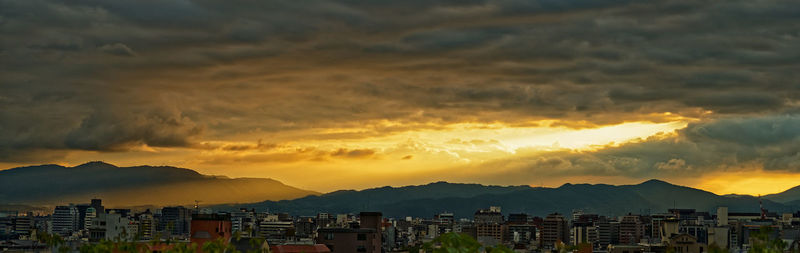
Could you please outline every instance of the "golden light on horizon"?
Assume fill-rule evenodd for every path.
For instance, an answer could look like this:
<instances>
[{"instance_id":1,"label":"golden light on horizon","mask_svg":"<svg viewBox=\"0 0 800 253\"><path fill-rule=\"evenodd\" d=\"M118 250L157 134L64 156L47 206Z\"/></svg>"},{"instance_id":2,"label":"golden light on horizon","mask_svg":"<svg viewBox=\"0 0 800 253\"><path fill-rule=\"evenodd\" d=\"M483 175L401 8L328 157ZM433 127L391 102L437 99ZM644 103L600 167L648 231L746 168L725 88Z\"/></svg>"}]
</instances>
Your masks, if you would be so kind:
<instances>
[{"instance_id":1,"label":"golden light on horizon","mask_svg":"<svg viewBox=\"0 0 800 253\"><path fill-rule=\"evenodd\" d=\"M777 171L765 171L757 168L757 170L745 171L714 172L703 176L699 179L697 184L691 186L709 191L719 195L731 194L764 195L778 193L782 192L797 186L800 181L800 174Z\"/></svg>"},{"instance_id":2,"label":"golden light on horizon","mask_svg":"<svg viewBox=\"0 0 800 253\"><path fill-rule=\"evenodd\" d=\"M234 177L269 177L297 187L324 192L345 188L362 189L386 185L397 186L426 183L441 180L459 182L460 178L447 178L454 167L469 166L500 159L509 159L520 155L555 151L592 152L640 141L656 135L662 138L675 135L677 130L684 129L691 120L684 119L665 123L633 122L590 128L572 128L549 121L534 122L524 125L512 125L500 123L463 123L444 125L405 125L400 122L380 121L381 127L395 127L406 130L375 135L375 127L317 129L310 132L299 132L294 134L308 136L306 140L296 139L264 148L268 144L246 141L206 141L204 145L218 147L201 151L183 148L157 148L142 146L132 151L151 155L151 165L168 165L190 168L206 174ZM786 172L757 171L713 172L698 178L672 180L668 178L664 180L705 190L719 194L748 194L753 195L777 193L795 186L800 179L800 175ZM634 184L645 179L625 176L576 175L524 183L533 186L557 187L565 183ZM125 153L87 152L72 152L65 160L56 164L72 166L91 160L105 160L121 166L133 166L143 164L136 157ZM336 157L335 152L369 150L350 157ZM316 174L326 174L326 177L309 177ZM357 133L373 133L356 138ZM363 176L371 177L376 180L364 181ZM181 160L188 155L198 159ZM5 164L9 167L18 166L23 164Z\"/></svg>"},{"instance_id":3,"label":"golden light on horizon","mask_svg":"<svg viewBox=\"0 0 800 253\"><path fill-rule=\"evenodd\" d=\"M308 136L326 135L324 138L299 140L278 144L274 148L266 149L231 150L217 149L205 151L195 161L185 165L210 174L221 174L236 177L272 177L288 184L319 191L330 191L338 189L345 185L358 189L388 185L397 186L441 180L457 180L443 172L462 166L470 166L495 160L514 158L522 149L526 155L531 152L564 151L591 151L639 140L655 135L669 134L686 126L686 120L664 123L632 122L615 125L577 129L560 126L549 126L552 122L529 124L534 126L516 126L499 123L463 123L440 126L410 127L394 122L383 122L383 127L388 125L408 130L358 138L351 138L351 133L371 133L375 129L367 128L349 128L323 129L303 135ZM326 177L308 177L322 172ZM438 173L443 174L441 179L429 175ZM367 181L363 180L363 176L369 176L376 179ZM336 134L337 138L328 134Z\"/></svg>"},{"instance_id":4,"label":"golden light on horizon","mask_svg":"<svg viewBox=\"0 0 800 253\"><path fill-rule=\"evenodd\" d=\"M461 180L456 177L448 177L452 170L461 166L471 166L496 160L508 159L534 152L573 151L592 151L637 141L656 135L671 135L676 130L686 127L688 120L662 123L634 122L591 128L571 128L549 121L533 122L523 125L513 125L501 123L463 123L444 125L406 125L396 122L382 121L379 127L371 126L365 127L320 129L292 134L307 136L304 140L290 135L288 142L270 143L247 141L205 141L197 148L162 148L142 147L130 152L148 153L150 165L168 165L190 168L206 174L234 177L269 177L294 186L323 192L337 190L343 187L359 189L388 185L397 186L443 180ZM65 160L57 163L63 165L74 165L93 160L103 160L122 166L142 165L141 160L129 153L83 152L72 152ZM375 128L395 127L404 130L378 134ZM371 176L377 180L363 180L363 176ZM256 139L257 134L252 137L243 136L239 139ZM623 180L613 180L608 183L627 182ZM181 158L186 156L195 157L187 160ZM322 174L326 177L311 177ZM527 184L538 185L539 181Z\"/></svg>"}]
</instances>

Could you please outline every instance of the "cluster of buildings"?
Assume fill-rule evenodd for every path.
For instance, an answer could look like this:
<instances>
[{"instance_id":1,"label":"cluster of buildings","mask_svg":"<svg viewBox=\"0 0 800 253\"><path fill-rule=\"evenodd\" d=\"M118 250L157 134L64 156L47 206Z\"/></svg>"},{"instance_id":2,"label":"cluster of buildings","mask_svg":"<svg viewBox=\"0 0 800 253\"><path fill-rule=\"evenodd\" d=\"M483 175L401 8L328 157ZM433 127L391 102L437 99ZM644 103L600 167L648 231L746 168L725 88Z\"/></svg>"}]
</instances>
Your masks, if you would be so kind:
<instances>
[{"instance_id":1,"label":"cluster of buildings","mask_svg":"<svg viewBox=\"0 0 800 253\"><path fill-rule=\"evenodd\" d=\"M716 213L702 212L692 209L669 209L667 213L643 215L631 214L619 217L606 217L593 214L585 214L579 211L573 212L569 235L569 245L585 245L594 251L601 250L617 253L656 252L706 252L713 247L731 252L749 252L755 239L750 236L761 232L764 227L769 228L769 240L782 240L786 246L784 250L788 252L795 252L800 249L800 212L779 214L767 212L763 208L761 213L743 213L729 212L727 207L717 207Z\"/></svg>"},{"instance_id":2,"label":"cluster of buildings","mask_svg":"<svg viewBox=\"0 0 800 253\"><path fill-rule=\"evenodd\" d=\"M432 219L412 219L408 218L404 221L396 221L389 219L391 226L384 228L384 233L397 243L393 245L396 249L403 244L416 245L429 241L443 233L456 232L470 235L483 245L503 245L517 252L551 252L565 250L579 252L635 253L654 252L705 253L713 247L731 252L747 252L751 249L753 241L752 235L761 231L764 227L768 227L770 240L783 240L786 252L797 252L800 248L800 212L777 214L764 210L760 213L743 213L729 212L726 207L718 207L715 213L703 212L692 209L669 209L666 213L654 214L629 214L616 217L612 217L575 210L569 215L553 213L543 217L537 217L521 213L511 213L506 216L502 214L500 206L476 211L471 219L455 219L452 213L435 214Z\"/></svg>"},{"instance_id":3,"label":"cluster of buildings","mask_svg":"<svg viewBox=\"0 0 800 253\"><path fill-rule=\"evenodd\" d=\"M656 214L630 214L617 217L611 217L588 213L577 210L568 215L553 213L543 218L530 216L520 213L509 214L506 221L498 206L475 212L474 219L457 222L451 224L438 222L434 217L431 231L428 237L437 235L436 228L440 232L454 231L471 235L484 245L493 245L502 244L518 252L544 252L565 249L569 251L584 252L632 253L655 252L703 253L708 251L713 247L731 252L747 252L751 249L754 238L750 235L762 232L763 228L768 228L770 240L778 240L783 241L785 252L797 252L800 248L800 212L779 214L768 212L762 209L762 213L730 213L726 207L717 208L716 213L702 212L692 209L669 209L666 213Z\"/></svg>"},{"instance_id":4,"label":"cluster of buildings","mask_svg":"<svg viewBox=\"0 0 800 253\"><path fill-rule=\"evenodd\" d=\"M90 203L64 206L56 206L52 214L44 216L40 215L36 216L32 213L5 215L5 230L0 229L7 234L14 234L22 238L27 238L43 232L59 236L67 241L81 241L96 242L102 240L132 240L137 239L150 240L159 236L168 237L184 238L189 232L191 217L194 210L183 207L165 207L154 213L149 210L139 213L134 213L129 209L122 209L104 208L100 199L92 199Z\"/></svg>"},{"instance_id":5,"label":"cluster of buildings","mask_svg":"<svg viewBox=\"0 0 800 253\"><path fill-rule=\"evenodd\" d=\"M37 233L57 234L64 239L70 247L77 248L82 244L103 241L132 241L146 243L169 241L201 245L207 241L222 240L235 245L243 251L255 249L269 249L274 252L417 252L421 245L432 241L444 233L455 232L471 236L485 246L503 245L517 252L549 252L566 250L576 252L640 253L649 252L704 253L714 247L732 252L747 252L752 244L751 235L766 227L771 228L769 238L785 241L787 251L800 250L800 212L781 214L771 213L764 210L760 213L730 213L726 207L719 207L715 213L703 212L692 209L672 209L660 214L630 214L617 217L611 217L588 213L577 210L568 215L555 213L540 217L519 213L504 214L499 206L476 210L470 217L457 219L454 213L445 212L426 217L408 217L400 218L384 217L378 212L362 212L358 214L341 214L319 213L314 216L292 216L286 213L258 212L252 209L242 209L232 212L214 212L208 209L178 207L166 207L153 211L133 212L129 209L106 209L98 198L87 204L57 206L50 215L16 214L0 215L0 250L34 249L47 247L37 241Z\"/></svg>"}]
</instances>

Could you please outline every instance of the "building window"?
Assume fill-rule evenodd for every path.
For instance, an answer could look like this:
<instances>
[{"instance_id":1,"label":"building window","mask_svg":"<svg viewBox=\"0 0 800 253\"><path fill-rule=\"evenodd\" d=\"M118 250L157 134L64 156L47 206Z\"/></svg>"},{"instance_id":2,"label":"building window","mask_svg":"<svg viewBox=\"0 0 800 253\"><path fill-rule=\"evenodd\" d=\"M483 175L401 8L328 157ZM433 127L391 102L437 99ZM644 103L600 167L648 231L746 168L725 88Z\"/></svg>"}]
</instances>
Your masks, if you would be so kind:
<instances>
[{"instance_id":1,"label":"building window","mask_svg":"<svg viewBox=\"0 0 800 253\"><path fill-rule=\"evenodd\" d=\"M357 252L366 252L366 247L362 245L359 245L357 248Z\"/></svg>"},{"instance_id":2,"label":"building window","mask_svg":"<svg viewBox=\"0 0 800 253\"><path fill-rule=\"evenodd\" d=\"M334 234L332 233L326 233L325 235L325 239L328 240L333 240L334 238Z\"/></svg>"},{"instance_id":3,"label":"building window","mask_svg":"<svg viewBox=\"0 0 800 253\"><path fill-rule=\"evenodd\" d=\"M360 233L357 236L357 240L362 241L366 240L366 234Z\"/></svg>"}]
</instances>

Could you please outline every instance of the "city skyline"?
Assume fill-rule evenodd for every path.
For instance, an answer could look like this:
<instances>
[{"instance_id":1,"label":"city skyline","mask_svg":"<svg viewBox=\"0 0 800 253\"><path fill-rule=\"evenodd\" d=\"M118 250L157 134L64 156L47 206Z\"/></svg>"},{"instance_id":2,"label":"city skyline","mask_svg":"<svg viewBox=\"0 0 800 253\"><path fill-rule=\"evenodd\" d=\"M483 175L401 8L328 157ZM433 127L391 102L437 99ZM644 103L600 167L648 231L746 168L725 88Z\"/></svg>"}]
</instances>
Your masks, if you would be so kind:
<instances>
[{"instance_id":1,"label":"city skyline","mask_svg":"<svg viewBox=\"0 0 800 253\"><path fill-rule=\"evenodd\" d=\"M800 181L800 56L797 2L779 0L753 1L551 1L482 0L476 1L263 1L108 1L0 0L0 170L39 164L77 165L90 161L103 161L122 166L164 165L188 168L214 176L272 178L295 187L322 192L420 184L439 181L556 187L565 183L633 184L654 178L722 194L770 194L797 186Z\"/></svg>"},{"instance_id":2,"label":"city skyline","mask_svg":"<svg viewBox=\"0 0 800 253\"><path fill-rule=\"evenodd\" d=\"M102 199L92 199L88 202L56 206L51 213L0 212L0 250L34 252L47 249L71 252L122 250L129 252L173 251L182 252L290 252L391 252L395 253L430 252L439 247L471 252L549 252L555 249L571 252L678 252L693 253L716 252L796 252L800 246L800 212L786 212L767 210L760 200L758 211L732 211L729 206L717 202L707 208L672 208L653 210L648 209L616 215L596 210L576 209L535 214L512 207L510 211L498 205L476 205L464 212L440 211L392 214L373 211L347 211L335 213L305 210L300 213L249 207L220 206L211 208L174 206L141 210L108 207ZM642 184L642 189L665 186L664 182L650 181ZM594 203L621 208L631 203Z\"/></svg>"}]
</instances>

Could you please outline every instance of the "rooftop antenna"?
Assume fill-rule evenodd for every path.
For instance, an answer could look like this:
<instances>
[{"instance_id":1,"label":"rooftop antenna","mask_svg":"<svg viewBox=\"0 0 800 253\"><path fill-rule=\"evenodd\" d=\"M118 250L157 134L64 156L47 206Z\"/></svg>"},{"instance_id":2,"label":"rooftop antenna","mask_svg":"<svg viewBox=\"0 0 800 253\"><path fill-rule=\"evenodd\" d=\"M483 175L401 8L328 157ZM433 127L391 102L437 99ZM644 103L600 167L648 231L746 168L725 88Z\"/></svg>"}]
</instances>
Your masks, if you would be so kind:
<instances>
[{"instance_id":1,"label":"rooftop antenna","mask_svg":"<svg viewBox=\"0 0 800 253\"><path fill-rule=\"evenodd\" d=\"M763 202L762 201L760 193L758 197L759 199L759 205L761 214L761 218L762 220L766 219L766 211L763 206Z\"/></svg>"}]
</instances>

